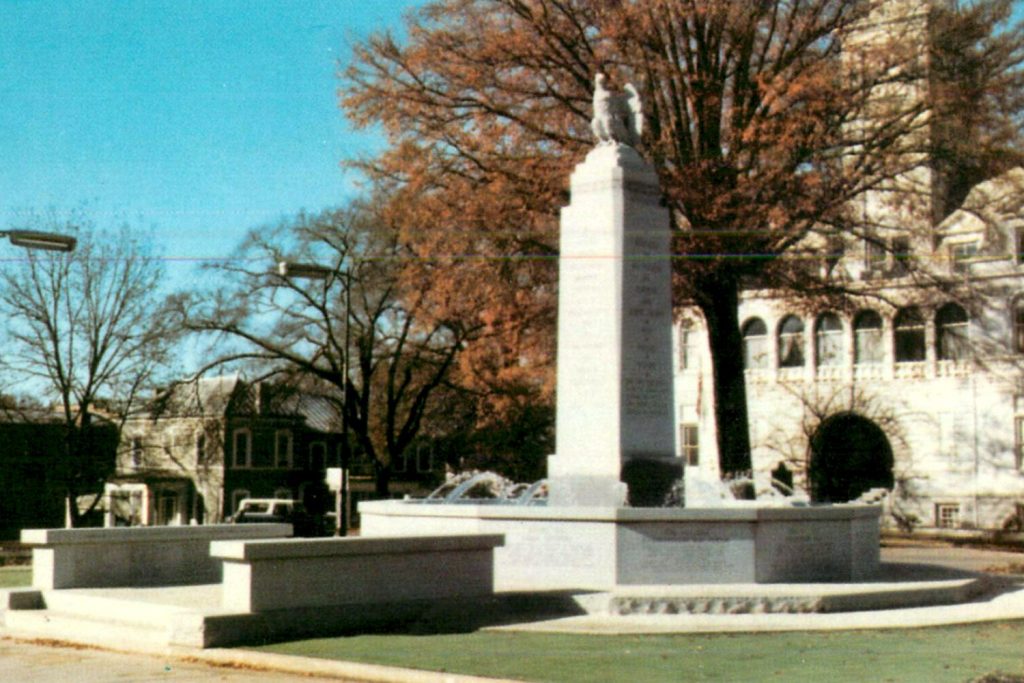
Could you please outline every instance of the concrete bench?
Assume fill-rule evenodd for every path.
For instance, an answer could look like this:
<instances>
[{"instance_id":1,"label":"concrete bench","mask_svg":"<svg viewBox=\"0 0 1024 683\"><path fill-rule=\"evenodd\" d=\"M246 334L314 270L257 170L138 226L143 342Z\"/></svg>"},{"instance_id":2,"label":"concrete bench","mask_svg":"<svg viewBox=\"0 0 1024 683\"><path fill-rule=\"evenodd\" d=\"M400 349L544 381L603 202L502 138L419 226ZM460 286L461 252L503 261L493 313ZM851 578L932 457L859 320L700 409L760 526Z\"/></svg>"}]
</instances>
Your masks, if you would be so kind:
<instances>
[{"instance_id":1,"label":"concrete bench","mask_svg":"<svg viewBox=\"0 0 1024 683\"><path fill-rule=\"evenodd\" d=\"M357 604L407 603L426 600L442 600L491 595L494 590L494 548L504 544L504 535L468 535L371 538L291 539L264 541L218 541L211 544L211 554L223 563L223 607L231 611L248 613L301 608L325 608Z\"/></svg>"},{"instance_id":2,"label":"concrete bench","mask_svg":"<svg viewBox=\"0 0 1024 683\"><path fill-rule=\"evenodd\" d=\"M31 529L22 531L21 541L32 546L33 588L48 590L70 588L151 586L214 583L221 581L221 562L210 556L210 542L231 539L258 539L290 537L293 527L289 524L268 524L236 525L224 524L203 526L60 529Z\"/></svg>"}]
</instances>

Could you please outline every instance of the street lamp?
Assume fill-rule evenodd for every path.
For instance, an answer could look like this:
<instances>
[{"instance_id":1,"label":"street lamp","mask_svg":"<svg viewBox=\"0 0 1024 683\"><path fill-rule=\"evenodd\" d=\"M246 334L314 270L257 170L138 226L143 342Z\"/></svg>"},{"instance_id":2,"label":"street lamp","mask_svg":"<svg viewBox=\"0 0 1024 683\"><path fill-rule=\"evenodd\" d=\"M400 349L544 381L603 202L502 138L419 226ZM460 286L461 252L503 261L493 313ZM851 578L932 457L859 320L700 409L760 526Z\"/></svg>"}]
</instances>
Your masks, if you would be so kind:
<instances>
[{"instance_id":1,"label":"street lamp","mask_svg":"<svg viewBox=\"0 0 1024 683\"><path fill-rule=\"evenodd\" d=\"M349 369L350 333L349 319L351 308L351 272L347 270L341 271L319 264L279 261L277 271L282 278L326 280L340 275L344 278L345 296L345 312L344 353L342 359L342 436L341 479L336 496L336 519L335 536L347 536L350 512L349 470L350 452L347 405L348 401L347 389Z\"/></svg>"},{"instance_id":2,"label":"street lamp","mask_svg":"<svg viewBox=\"0 0 1024 683\"><path fill-rule=\"evenodd\" d=\"M313 279L325 280L334 275L336 271L328 267L317 264L279 261L277 271L280 276L284 278Z\"/></svg>"},{"instance_id":3,"label":"street lamp","mask_svg":"<svg viewBox=\"0 0 1024 683\"><path fill-rule=\"evenodd\" d=\"M77 239L71 236L55 233L25 230L0 231L0 237L7 237L13 245L29 249L68 252L73 251L77 244Z\"/></svg>"}]
</instances>

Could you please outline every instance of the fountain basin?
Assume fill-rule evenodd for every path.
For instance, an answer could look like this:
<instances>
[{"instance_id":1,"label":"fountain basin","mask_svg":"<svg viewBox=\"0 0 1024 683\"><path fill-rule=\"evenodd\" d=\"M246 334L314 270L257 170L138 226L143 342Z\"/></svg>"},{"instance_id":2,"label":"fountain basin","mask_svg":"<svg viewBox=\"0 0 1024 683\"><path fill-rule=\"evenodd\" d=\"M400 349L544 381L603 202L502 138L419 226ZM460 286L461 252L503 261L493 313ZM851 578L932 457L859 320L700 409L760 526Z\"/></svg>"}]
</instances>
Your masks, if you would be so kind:
<instances>
[{"instance_id":1,"label":"fountain basin","mask_svg":"<svg viewBox=\"0 0 1024 683\"><path fill-rule=\"evenodd\" d=\"M495 589L500 591L527 590L607 590L624 585L653 585L853 582L871 580L880 568L880 506L834 505L791 507L656 508L422 504L414 501L374 501L359 503L363 536L433 535L477 533L505 535L505 546L495 549Z\"/></svg>"}]
</instances>

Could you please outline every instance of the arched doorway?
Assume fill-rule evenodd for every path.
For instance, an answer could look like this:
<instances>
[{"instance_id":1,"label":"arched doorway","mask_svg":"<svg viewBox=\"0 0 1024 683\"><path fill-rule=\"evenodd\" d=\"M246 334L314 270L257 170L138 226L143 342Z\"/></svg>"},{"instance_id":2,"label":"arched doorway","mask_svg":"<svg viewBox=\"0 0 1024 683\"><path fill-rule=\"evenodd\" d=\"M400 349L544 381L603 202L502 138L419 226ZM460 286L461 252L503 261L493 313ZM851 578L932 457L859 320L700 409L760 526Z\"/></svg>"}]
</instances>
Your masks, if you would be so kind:
<instances>
[{"instance_id":1,"label":"arched doorway","mask_svg":"<svg viewBox=\"0 0 1024 683\"><path fill-rule=\"evenodd\" d=\"M894 483L893 472L893 454L888 440L883 431L873 422L853 413L842 413L829 418L822 423L811 440L811 459L808 473L812 500L816 502L845 502L855 499L872 488L892 488Z\"/></svg>"}]
</instances>

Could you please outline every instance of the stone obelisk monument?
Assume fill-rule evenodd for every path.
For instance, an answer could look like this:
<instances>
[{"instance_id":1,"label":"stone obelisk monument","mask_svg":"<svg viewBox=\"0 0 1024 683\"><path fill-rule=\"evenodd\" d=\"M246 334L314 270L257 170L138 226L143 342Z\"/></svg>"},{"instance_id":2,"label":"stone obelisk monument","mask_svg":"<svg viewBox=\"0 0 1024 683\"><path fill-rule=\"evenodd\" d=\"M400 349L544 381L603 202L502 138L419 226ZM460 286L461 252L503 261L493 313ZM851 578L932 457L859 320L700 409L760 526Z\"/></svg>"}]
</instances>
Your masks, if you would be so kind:
<instances>
[{"instance_id":1,"label":"stone obelisk monument","mask_svg":"<svg viewBox=\"0 0 1024 683\"><path fill-rule=\"evenodd\" d=\"M597 76L592 127L598 144L575 170L570 180L571 202L561 213L557 365L556 453L548 462L549 505L590 506L620 506L627 501L633 505L659 505L682 467L675 455L675 414L673 393L670 231L668 210L662 205L657 173L634 149L642 131L642 115L635 90L628 86L626 95L605 91L601 74Z\"/></svg>"}]
</instances>

